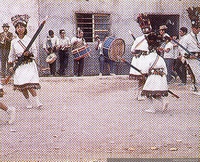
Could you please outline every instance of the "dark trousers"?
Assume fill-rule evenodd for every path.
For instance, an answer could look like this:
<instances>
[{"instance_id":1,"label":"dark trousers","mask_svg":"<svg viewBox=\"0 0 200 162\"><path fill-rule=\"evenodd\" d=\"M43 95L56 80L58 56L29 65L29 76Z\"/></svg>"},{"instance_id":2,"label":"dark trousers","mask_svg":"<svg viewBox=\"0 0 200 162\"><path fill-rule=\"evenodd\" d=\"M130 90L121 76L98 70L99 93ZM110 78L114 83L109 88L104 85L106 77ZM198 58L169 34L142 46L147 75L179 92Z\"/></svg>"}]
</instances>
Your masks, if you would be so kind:
<instances>
[{"instance_id":1,"label":"dark trousers","mask_svg":"<svg viewBox=\"0 0 200 162\"><path fill-rule=\"evenodd\" d=\"M176 58L175 66L175 70L177 73L177 74L179 77L182 83L186 83L187 75L186 71L187 73L187 66L186 62L182 63L182 61L178 58L177 60Z\"/></svg>"},{"instance_id":2,"label":"dark trousers","mask_svg":"<svg viewBox=\"0 0 200 162\"><path fill-rule=\"evenodd\" d=\"M52 76L53 74L55 77L56 71L56 61L55 61L51 64L49 64L50 68L50 72Z\"/></svg>"},{"instance_id":3,"label":"dark trousers","mask_svg":"<svg viewBox=\"0 0 200 162\"><path fill-rule=\"evenodd\" d=\"M102 73L103 75L104 69L104 65L105 59L103 55L100 55L99 60L100 69L100 73Z\"/></svg>"},{"instance_id":4,"label":"dark trousers","mask_svg":"<svg viewBox=\"0 0 200 162\"><path fill-rule=\"evenodd\" d=\"M66 51L64 51L60 50L58 54L59 54L59 60L60 66L59 71L59 75L65 75L65 71L68 65L68 61L69 53Z\"/></svg>"},{"instance_id":5,"label":"dark trousers","mask_svg":"<svg viewBox=\"0 0 200 162\"><path fill-rule=\"evenodd\" d=\"M74 75L77 76L82 76L83 74L84 62L84 58L79 59L81 60L74 60Z\"/></svg>"},{"instance_id":6,"label":"dark trousers","mask_svg":"<svg viewBox=\"0 0 200 162\"><path fill-rule=\"evenodd\" d=\"M166 64L167 70L167 82L170 82L172 79L173 71L174 59L170 58L166 58L164 59Z\"/></svg>"},{"instance_id":7,"label":"dark trousers","mask_svg":"<svg viewBox=\"0 0 200 162\"><path fill-rule=\"evenodd\" d=\"M100 73L103 73L104 71L105 63L109 64L110 68L110 73L115 73L116 71L116 63L113 61L109 59L103 57L105 56L101 55L100 55L99 59L100 69Z\"/></svg>"},{"instance_id":8,"label":"dark trousers","mask_svg":"<svg viewBox=\"0 0 200 162\"><path fill-rule=\"evenodd\" d=\"M11 50L2 48L1 50L0 48L1 62L1 67L2 75L4 78L6 74L7 76L9 72L9 68L12 66L8 64L8 59L9 51Z\"/></svg>"}]
</instances>

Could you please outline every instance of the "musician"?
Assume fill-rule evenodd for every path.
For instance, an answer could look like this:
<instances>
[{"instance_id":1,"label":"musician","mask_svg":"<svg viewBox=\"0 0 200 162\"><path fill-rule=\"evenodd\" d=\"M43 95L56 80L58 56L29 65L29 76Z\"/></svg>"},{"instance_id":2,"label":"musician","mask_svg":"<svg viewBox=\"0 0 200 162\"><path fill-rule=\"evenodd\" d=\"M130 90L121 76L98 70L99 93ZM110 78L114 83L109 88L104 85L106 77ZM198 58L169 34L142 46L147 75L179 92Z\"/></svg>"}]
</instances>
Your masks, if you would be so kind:
<instances>
[{"instance_id":1,"label":"musician","mask_svg":"<svg viewBox=\"0 0 200 162\"><path fill-rule=\"evenodd\" d=\"M149 53L148 45L145 36L146 35L151 32L152 28L148 16L144 14L139 14L138 18L137 16L137 21L143 33L144 34L136 38L131 48L131 52L133 56L131 64L141 71L142 73L142 74L140 73L136 70L132 68L130 68L130 72L129 79L137 80L138 82L138 89L137 100L140 101L145 100L145 96L141 96L141 92L144 85L146 79L145 74L149 73L148 72L148 65L147 65L149 60L155 60L156 56L154 53ZM145 75L142 75L143 74Z\"/></svg>"},{"instance_id":2,"label":"musician","mask_svg":"<svg viewBox=\"0 0 200 162\"><path fill-rule=\"evenodd\" d=\"M9 117L9 119L8 123L11 124L15 121L16 113L16 108L11 106L7 106L2 102L0 100L0 109L1 109L8 113ZM0 82L0 98L2 98L4 94L3 87L1 81Z\"/></svg>"},{"instance_id":3,"label":"musician","mask_svg":"<svg viewBox=\"0 0 200 162\"><path fill-rule=\"evenodd\" d=\"M55 34L54 36L54 32L53 30L49 30L48 33L48 35L46 39L43 44L43 48L47 54L48 55L52 54L50 53L55 53L55 55L59 48L59 39ZM50 76L56 76L56 59L53 63L49 64L50 70Z\"/></svg>"},{"instance_id":4,"label":"musician","mask_svg":"<svg viewBox=\"0 0 200 162\"><path fill-rule=\"evenodd\" d=\"M197 88L198 84L200 84L200 62L199 64L200 56L200 20L198 14L199 16L200 7L196 7L191 8L188 8L188 15L191 21L191 32L186 35L184 40L182 42L182 46L186 48L191 54L192 55L188 55L185 50L181 49L183 50L180 51L182 55L184 55L186 60L189 65L190 66L195 78L194 79L194 91L196 91L192 93L199 95L200 95L200 93Z\"/></svg>"},{"instance_id":5,"label":"musician","mask_svg":"<svg viewBox=\"0 0 200 162\"><path fill-rule=\"evenodd\" d=\"M71 39L72 49L73 50L81 47L87 44L86 43L86 42L84 38L83 39L84 32L80 29L78 28L76 33L76 37L74 37ZM80 58L82 59L76 60L74 58L74 74L75 78L77 76L83 76L84 62L84 58Z\"/></svg>"},{"instance_id":6,"label":"musician","mask_svg":"<svg viewBox=\"0 0 200 162\"><path fill-rule=\"evenodd\" d=\"M149 53L154 53L155 56L156 54L156 58L149 62L147 66L148 66L148 76L143 88L141 95L142 93L142 95L147 97L148 99L149 105L148 103L149 109L146 109L145 112L150 113L155 113L156 111L155 107L154 102L155 99L162 102L162 109L164 112L167 108L169 103L167 99L166 98L168 95L168 88L166 76L167 74L167 68L165 62L163 58L157 54L157 48L160 44L160 39L157 34L152 32L146 36L145 36L147 40L148 44Z\"/></svg>"},{"instance_id":7,"label":"musician","mask_svg":"<svg viewBox=\"0 0 200 162\"><path fill-rule=\"evenodd\" d=\"M59 52L58 50L60 65L59 72L58 72L60 76L64 76L65 75L65 71L68 65L69 51L70 53L71 44L70 39L67 37L66 36L65 30L63 29L62 28L59 32L60 36L59 43Z\"/></svg>"},{"instance_id":8,"label":"musician","mask_svg":"<svg viewBox=\"0 0 200 162\"><path fill-rule=\"evenodd\" d=\"M0 33L0 51L1 61L1 65L2 77L5 78L5 75L8 74L9 70L9 68L13 65L9 65L8 62L8 57L10 50L11 41L13 38L13 34L10 32L9 31L10 25L9 27L8 23L4 23L2 27L4 32Z\"/></svg>"},{"instance_id":9,"label":"musician","mask_svg":"<svg viewBox=\"0 0 200 162\"><path fill-rule=\"evenodd\" d=\"M14 83L14 90L19 90L23 94L27 101L27 108L31 108L33 107L33 103L31 103L29 92L31 94L36 104L37 108L41 108L42 107L42 103L40 101L36 92L36 90L41 88L40 84L39 83L39 77L37 67L35 61L34 61L37 56L37 52L36 45L34 42L28 51L24 52L24 51L31 40L31 38L27 36L27 24L30 17L29 16L25 14L26 15L17 15L11 18L12 23L15 28L15 33L17 34L17 38L13 39L11 42L11 49L9 54L8 61L10 63L16 63L21 56L24 55L24 57L21 65L16 68L15 73L12 66L10 69L11 72L15 74L13 75Z\"/></svg>"},{"instance_id":10,"label":"musician","mask_svg":"<svg viewBox=\"0 0 200 162\"><path fill-rule=\"evenodd\" d=\"M109 59L110 58L106 58L104 57L103 48L103 42L107 38L107 34L105 37L103 41L102 41L100 40L99 35L96 35L95 37L96 43L97 41L95 48L97 50L99 50L99 59L100 71L99 76L102 76L104 69L105 63L108 63L110 67L110 74L111 76L115 76L115 72L116 66L115 62Z\"/></svg>"}]
</instances>

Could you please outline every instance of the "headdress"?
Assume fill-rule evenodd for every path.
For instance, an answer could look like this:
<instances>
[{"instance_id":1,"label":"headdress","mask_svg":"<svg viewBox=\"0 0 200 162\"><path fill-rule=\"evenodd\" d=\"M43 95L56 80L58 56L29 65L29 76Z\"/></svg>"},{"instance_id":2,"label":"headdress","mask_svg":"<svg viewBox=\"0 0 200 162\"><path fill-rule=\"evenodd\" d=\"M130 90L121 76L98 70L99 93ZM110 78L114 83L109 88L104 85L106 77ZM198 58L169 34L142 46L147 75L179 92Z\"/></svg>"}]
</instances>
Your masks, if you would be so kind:
<instances>
[{"instance_id":1,"label":"headdress","mask_svg":"<svg viewBox=\"0 0 200 162\"><path fill-rule=\"evenodd\" d=\"M189 19L190 17L192 27L199 28L200 28L200 7L191 7L193 8L189 7L187 10L188 14Z\"/></svg>"},{"instance_id":2,"label":"headdress","mask_svg":"<svg viewBox=\"0 0 200 162\"><path fill-rule=\"evenodd\" d=\"M11 20L14 26L15 26L19 23L21 23L25 25L26 27L28 22L28 21L30 17L30 15L29 17L26 13L25 15L15 15L15 16L11 18Z\"/></svg>"},{"instance_id":3,"label":"headdress","mask_svg":"<svg viewBox=\"0 0 200 162\"><path fill-rule=\"evenodd\" d=\"M147 33L151 32L152 28L151 25L150 20L146 14L141 13L141 15L140 13L138 17L137 18L137 24L138 22L142 30L143 34L147 34Z\"/></svg>"}]
</instances>

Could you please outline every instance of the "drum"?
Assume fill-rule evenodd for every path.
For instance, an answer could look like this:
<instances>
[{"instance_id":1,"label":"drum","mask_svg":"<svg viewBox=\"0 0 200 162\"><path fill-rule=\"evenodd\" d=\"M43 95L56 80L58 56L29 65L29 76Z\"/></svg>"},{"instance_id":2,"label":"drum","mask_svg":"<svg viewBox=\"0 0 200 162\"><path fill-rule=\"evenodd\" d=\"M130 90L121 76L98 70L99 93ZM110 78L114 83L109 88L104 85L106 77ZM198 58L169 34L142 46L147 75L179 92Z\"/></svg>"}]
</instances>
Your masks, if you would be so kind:
<instances>
[{"instance_id":1,"label":"drum","mask_svg":"<svg viewBox=\"0 0 200 162\"><path fill-rule=\"evenodd\" d=\"M111 60L116 61L120 61L121 56L122 57L125 52L125 43L123 39L110 36L111 37L106 38L104 42L103 43L103 53L105 57L110 59Z\"/></svg>"},{"instance_id":2,"label":"drum","mask_svg":"<svg viewBox=\"0 0 200 162\"><path fill-rule=\"evenodd\" d=\"M47 63L52 64L55 60L56 62L57 57L55 53L51 53L51 54L47 56L46 61Z\"/></svg>"},{"instance_id":3,"label":"drum","mask_svg":"<svg viewBox=\"0 0 200 162\"><path fill-rule=\"evenodd\" d=\"M75 60L81 60L79 59L84 58L88 56L89 56L91 51L88 45L84 46L83 46L79 48L72 50L72 54L73 54Z\"/></svg>"}]
</instances>

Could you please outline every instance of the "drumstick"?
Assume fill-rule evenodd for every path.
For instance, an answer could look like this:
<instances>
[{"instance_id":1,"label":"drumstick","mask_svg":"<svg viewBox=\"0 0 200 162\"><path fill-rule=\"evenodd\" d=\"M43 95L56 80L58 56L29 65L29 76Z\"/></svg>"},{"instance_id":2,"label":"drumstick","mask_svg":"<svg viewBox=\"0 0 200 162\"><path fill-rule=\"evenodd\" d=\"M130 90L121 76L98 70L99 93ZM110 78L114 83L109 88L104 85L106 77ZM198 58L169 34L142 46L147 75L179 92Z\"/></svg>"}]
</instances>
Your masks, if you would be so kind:
<instances>
[{"instance_id":1,"label":"drumstick","mask_svg":"<svg viewBox=\"0 0 200 162\"><path fill-rule=\"evenodd\" d=\"M78 34L77 32L79 38L80 36L80 27L77 28Z\"/></svg>"}]
</instances>

